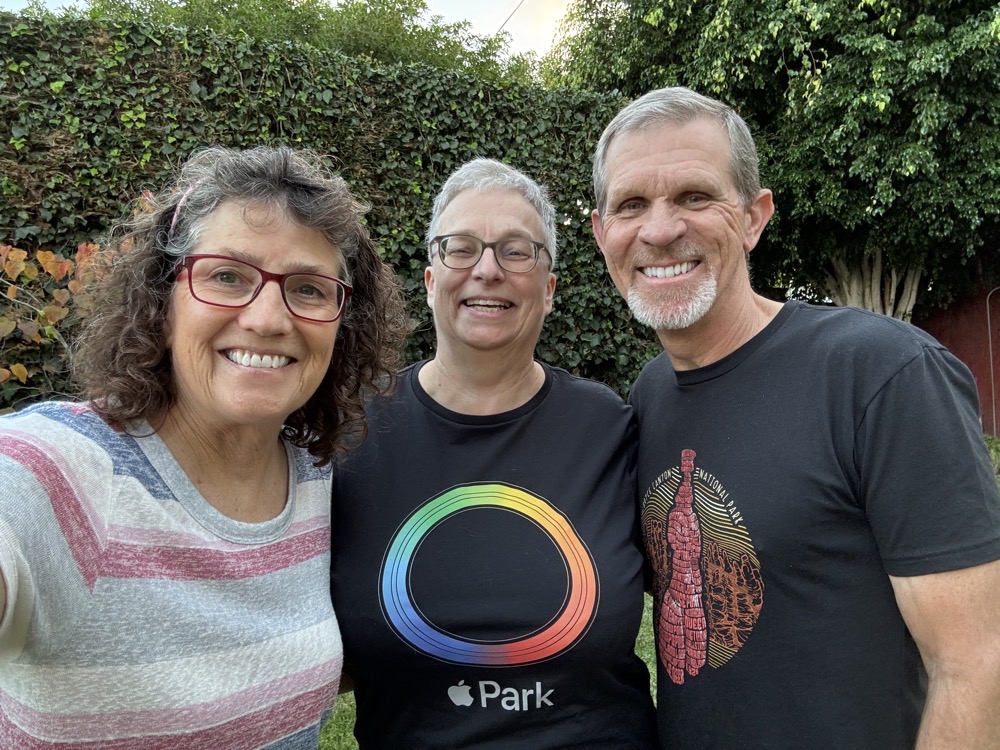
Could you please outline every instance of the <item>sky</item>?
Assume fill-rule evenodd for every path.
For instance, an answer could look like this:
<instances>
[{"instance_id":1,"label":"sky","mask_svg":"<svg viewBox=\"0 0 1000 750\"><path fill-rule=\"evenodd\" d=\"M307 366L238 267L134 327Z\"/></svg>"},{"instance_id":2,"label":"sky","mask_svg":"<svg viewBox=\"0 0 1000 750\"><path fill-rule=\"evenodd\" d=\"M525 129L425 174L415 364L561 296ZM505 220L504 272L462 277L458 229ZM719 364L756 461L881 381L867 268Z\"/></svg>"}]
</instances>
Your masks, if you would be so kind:
<instances>
[{"instance_id":1,"label":"sky","mask_svg":"<svg viewBox=\"0 0 1000 750\"><path fill-rule=\"evenodd\" d=\"M559 24L566 12L570 0L425 0L432 15L439 15L449 22L467 20L472 24L474 33L490 36L502 28L512 36L509 52L516 53L535 51L541 56L550 49Z\"/></svg>"},{"instance_id":2,"label":"sky","mask_svg":"<svg viewBox=\"0 0 1000 750\"><path fill-rule=\"evenodd\" d=\"M570 0L425 0L431 15L441 16L445 22L470 21L474 33L485 36L492 35L502 28L511 35L509 51L514 54L535 51L540 57L550 49L558 26L565 14ZM0 9L16 11L24 7L28 0L0 0ZM47 6L56 8L71 4L73 0L45 0Z\"/></svg>"}]
</instances>

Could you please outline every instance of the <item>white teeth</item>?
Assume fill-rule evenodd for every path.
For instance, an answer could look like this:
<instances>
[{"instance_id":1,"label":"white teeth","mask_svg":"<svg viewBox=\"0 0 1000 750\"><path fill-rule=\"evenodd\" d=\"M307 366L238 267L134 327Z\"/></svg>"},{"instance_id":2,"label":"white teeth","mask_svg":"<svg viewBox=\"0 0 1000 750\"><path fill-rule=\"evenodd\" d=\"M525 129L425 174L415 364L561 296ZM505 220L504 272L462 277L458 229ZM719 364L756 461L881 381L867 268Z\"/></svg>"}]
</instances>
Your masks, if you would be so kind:
<instances>
[{"instance_id":1,"label":"white teeth","mask_svg":"<svg viewBox=\"0 0 1000 750\"><path fill-rule=\"evenodd\" d=\"M465 302L466 306L493 308L496 309L506 309L512 306L510 303L497 300L471 299Z\"/></svg>"},{"instance_id":2,"label":"white teeth","mask_svg":"<svg viewBox=\"0 0 1000 750\"><path fill-rule=\"evenodd\" d=\"M240 365L247 367L273 369L282 367L286 365L290 362L290 358L282 355L261 355L241 350L232 350L227 353L228 359Z\"/></svg>"},{"instance_id":3,"label":"white teeth","mask_svg":"<svg viewBox=\"0 0 1000 750\"><path fill-rule=\"evenodd\" d=\"M646 277L667 278L671 278L675 276L689 272L698 264L693 261L684 262L665 267L658 266L644 267L640 270Z\"/></svg>"}]
</instances>

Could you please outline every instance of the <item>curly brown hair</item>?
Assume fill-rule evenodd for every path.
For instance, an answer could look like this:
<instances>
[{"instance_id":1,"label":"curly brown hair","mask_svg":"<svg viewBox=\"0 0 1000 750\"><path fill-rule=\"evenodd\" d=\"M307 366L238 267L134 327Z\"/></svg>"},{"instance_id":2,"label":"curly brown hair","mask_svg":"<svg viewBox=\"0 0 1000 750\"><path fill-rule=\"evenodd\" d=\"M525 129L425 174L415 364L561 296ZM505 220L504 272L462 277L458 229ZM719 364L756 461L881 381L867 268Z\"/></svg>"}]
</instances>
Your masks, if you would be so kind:
<instances>
[{"instance_id":1,"label":"curly brown hair","mask_svg":"<svg viewBox=\"0 0 1000 750\"><path fill-rule=\"evenodd\" d=\"M106 421L120 427L140 418L155 426L176 400L171 358L164 331L179 263L196 248L208 216L224 202L273 205L303 226L317 230L340 251L346 281L354 288L340 325L331 363L321 384L306 404L288 417L282 433L290 442L309 451L322 464L329 463L337 452L363 441L368 429L363 405L371 395L389 390L395 384L401 346L408 328L399 283L391 267L382 259L361 220L368 207L353 196L344 180L326 168L316 153L284 147L257 147L246 151L215 147L196 152L183 166L177 182L158 195L145 197L144 208L113 229L101 257L103 263L95 289L98 305L76 340L72 369L81 394Z\"/></svg>"}]
</instances>

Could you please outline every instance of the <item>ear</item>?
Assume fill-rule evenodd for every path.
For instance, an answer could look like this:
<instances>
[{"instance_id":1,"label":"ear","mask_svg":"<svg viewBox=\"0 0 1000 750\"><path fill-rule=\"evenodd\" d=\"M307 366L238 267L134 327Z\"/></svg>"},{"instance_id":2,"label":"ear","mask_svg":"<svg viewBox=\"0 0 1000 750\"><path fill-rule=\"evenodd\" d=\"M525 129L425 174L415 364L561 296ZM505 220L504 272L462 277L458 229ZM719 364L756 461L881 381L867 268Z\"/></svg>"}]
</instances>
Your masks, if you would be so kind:
<instances>
[{"instance_id":1,"label":"ear","mask_svg":"<svg viewBox=\"0 0 1000 750\"><path fill-rule=\"evenodd\" d=\"M596 209L592 211L592 226L595 238L596 241L603 254L604 250L604 227L599 213Z\"/></svg>"},{"instance_id":2,"label":"ear","mask_svg":"<svg viewBox=\"0 0 1000 750\"><path fill-rule=\"evenodd\" d=\"M746 212L746 221L743 248L745 253L751 252L759 241L764 229L775 211L772 192L766 189L762 189Z\"/></svg>"},{"instance_id":3,"label":"ear","mask_svg":"<svg viewBox=\"0 0 1000 750\"><path fill-rule=\"evenodd\" d=\"M546 291L544 305L545 316L551 313L553 308L553 299L557 281L556 277L553 273L549 273L546 285Z\"/></svg>"},{"instance_id":4,"label":"ear","mask_svg":"<svg viewBox=\"0 0 1000 750\"><path fill-rule=\"evenodd\" d=\"M428 306L433 310L434 290L434 284L435 280L432 266L425 267L424 276L424 284L426 292Z\"/></svg>"},{"instance_id":5,"label":"ear","mask_svg":"<svg viewBox=\"0 0 1000 750\"><path fill-rule=\"evenodd\" d=\"M177 290L178 285L175 284L173 292L170 295L167 302L167 308L163 317L162 334L164 338L164 348L168 351L172 349L173 345L173 330L174 324L173 320L175 315Z\"/></svg>"}]
</instances>

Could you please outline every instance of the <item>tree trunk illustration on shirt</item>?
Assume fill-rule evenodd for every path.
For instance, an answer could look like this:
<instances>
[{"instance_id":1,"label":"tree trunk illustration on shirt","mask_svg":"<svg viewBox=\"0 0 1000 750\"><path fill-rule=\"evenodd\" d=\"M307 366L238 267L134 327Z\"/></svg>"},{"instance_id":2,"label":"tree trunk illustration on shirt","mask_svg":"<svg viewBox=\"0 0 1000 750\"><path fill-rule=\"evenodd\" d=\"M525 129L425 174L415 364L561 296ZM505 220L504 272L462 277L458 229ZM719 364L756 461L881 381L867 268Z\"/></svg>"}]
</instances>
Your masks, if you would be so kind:
<instances>
[{"instance_id":1,"label":"tree trunk illustration on shirt","mask_svg":"<svg viewBox=\"0 0 1000 750\"><path fill-rule=\"evenodd\" d=\"M643 499L642 525L646 548L653 572L654 620L659 660L672 683L682 685L687 677L695 677L706 664L716 669L731 659L747 640L759 616L763 598L763 585L756 553L738 510L718 481L695 466L696 452L688 448L681 452L681 464L658 477ZM703 532L703 518L711 523Z\"/></svg>"},{"instance_id":2,"label":"tree trunk illustration on shirt","mask_svg":"<svg viewBox=\"0 0 1000 750\"><path fill-rule=\"evenodd\" d=\"M670 561L669 583L659 609L659 632L662 645L661 660L672 681L678 684L683 684L685 673L694 676L705 665L707 650L707 627L703 601L703 580L700 568L700 561L702 541L700 525L693 503L694 499L691 476L694 465L695 451L688 449L682 451L681 463L682 481L674 499L674 505L667 515L667 538Z\"/></svg>"}]
</instances>

